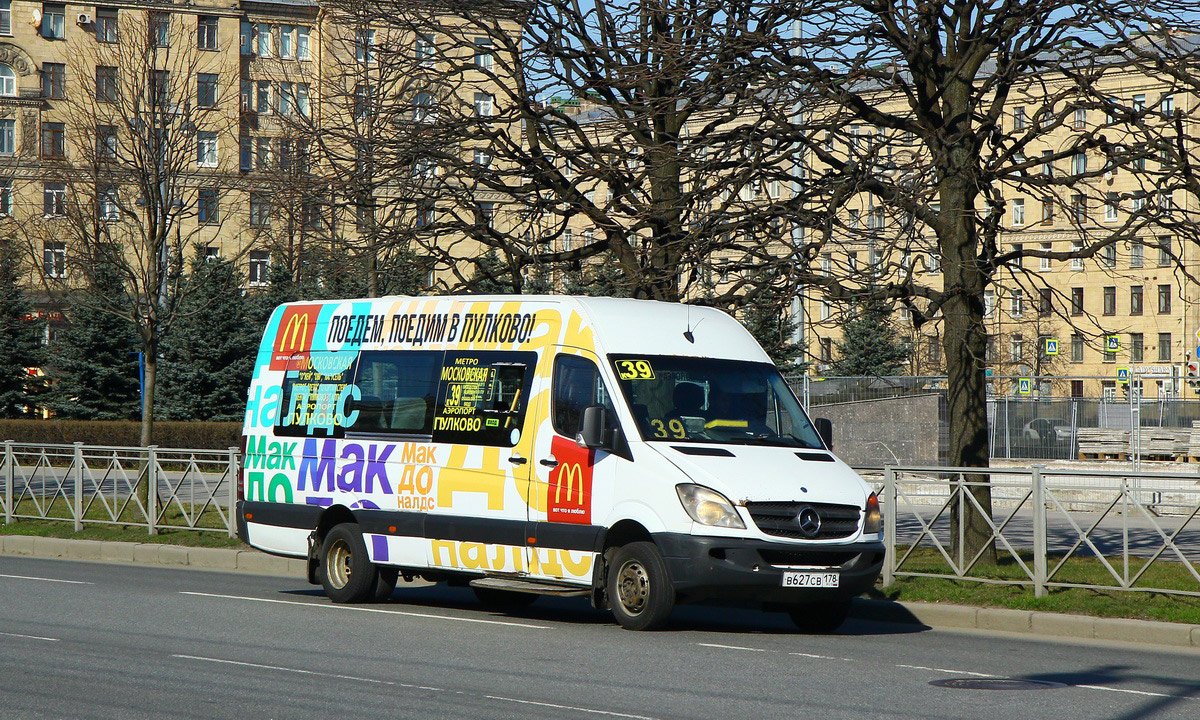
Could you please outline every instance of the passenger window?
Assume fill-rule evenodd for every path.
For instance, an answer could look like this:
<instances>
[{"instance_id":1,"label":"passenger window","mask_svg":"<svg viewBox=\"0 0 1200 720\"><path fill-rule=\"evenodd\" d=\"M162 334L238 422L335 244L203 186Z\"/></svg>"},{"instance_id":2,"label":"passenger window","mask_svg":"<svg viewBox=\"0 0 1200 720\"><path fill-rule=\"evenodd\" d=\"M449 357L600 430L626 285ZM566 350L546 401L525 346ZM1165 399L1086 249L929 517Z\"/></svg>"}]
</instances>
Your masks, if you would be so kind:
<instances>
[{"instance_id":1,"label":"passenger window","mask_svg":"<svg viewBox=\"0 0 1200 720\"><path fill-rule=\"evenodd\" d=\"M552 392L552 424L556 433L573 439L579 431L584 409L594 405L602 405L608 409L611 426L616 427L615 410L595 364L585 358L569 355L559 355L555 362Z\"/></svg>"},{"instance_id":2,"label":"passenger window","mask_svg":"<svg viewBox=\"0 0 1200 720\"><path fill-rule=\"evenodd\" d=\"M365 351L361 353L356 381L361 398L355 403L360 413L348 430L355 433L373 433L431 435L443 353L436 351Z\"/></svg>"},{"instance_id":3,"label":"passenger window","mask_svg":"<svg viewBox=\"0 0 1200 720\"><path fill-rule=\"evenodd\" d=\"M355 398L356 392L351 381L355 370L355 358L333 353L312 352L291 359L281 386L282 402L278 415L276 435L288 436L342 437L348 423L357 419Z\"/></svg>"},{"instance_id":4,"label":"passenger window","mask_svg":"<svg viewBox=\"0 0 1200 720\"><path fill-rule=\"evenodd\" d=\"M522 435L536 354L527 352L497 352L446 352L439 370L440 381L433 423L433 440L439 442L508 447L516 446Z\"/></svg>"}]
</instances>

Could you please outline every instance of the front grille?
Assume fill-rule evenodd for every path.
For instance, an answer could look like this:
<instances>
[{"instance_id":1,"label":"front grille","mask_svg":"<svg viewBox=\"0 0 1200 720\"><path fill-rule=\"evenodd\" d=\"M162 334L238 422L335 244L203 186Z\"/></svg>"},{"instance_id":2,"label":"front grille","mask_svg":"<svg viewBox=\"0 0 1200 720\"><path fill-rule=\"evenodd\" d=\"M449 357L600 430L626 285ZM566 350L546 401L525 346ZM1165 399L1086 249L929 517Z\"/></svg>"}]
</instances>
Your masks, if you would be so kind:
<instances>
[{"instance_id":1,"label":"front grille","mask_svg":"<svg viewBox=\"0 0 1200 720\"><path fill-rule=\"evenodd\" d=\"M791 501L747 502L746 507L757 526L766 534L781 537L818 540L844 538L852 535L858 530L861 511L857 506ZM797 517L804 506L812 507L821 519L819 531L813 536L808 536L801 530Z\"/></svg>"},{"instance_id":2,"label":"front grille","mask_svg":"<svg viewBox=\"0 0 1200 720\"><path fill-rule=\"evenodd\" d=\"M859 557L860 553L843 551L801 551L762 549L758 552L765 563L776 566L841 567Z\"/></svg>"}]
</instances>

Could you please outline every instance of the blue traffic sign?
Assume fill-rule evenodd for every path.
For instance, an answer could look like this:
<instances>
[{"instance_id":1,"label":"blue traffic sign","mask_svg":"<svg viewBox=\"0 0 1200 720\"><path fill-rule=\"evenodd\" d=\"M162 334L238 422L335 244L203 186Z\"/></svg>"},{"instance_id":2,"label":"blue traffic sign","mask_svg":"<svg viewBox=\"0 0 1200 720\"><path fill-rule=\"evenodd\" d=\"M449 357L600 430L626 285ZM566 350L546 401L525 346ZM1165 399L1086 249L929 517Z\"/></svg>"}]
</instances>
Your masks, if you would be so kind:
<instances>
[{"instance_id":1,"label":"blue traffic sign","mask_svg":"<svg viewBox=\"0 0 1200 720\"><path fill-rule=\"evenodd\" d=\"M1026 395L1031 394L1031 384L1032 382L1030 378L1019 378L1018 383L1018 390L1019 394Z\"/></svg>"},{"instance_id":2,"label":"blue traffic sign","mask_svg":"<svg viewBox=\"0 0 1200 720\"><path fill-rule=\"evenodd\" d=\"M1128 383L1130 378L1130 371L1128 367L1120 367L1116 369L1118 384L1119 383Z\"/></svg>"}]
</instances>

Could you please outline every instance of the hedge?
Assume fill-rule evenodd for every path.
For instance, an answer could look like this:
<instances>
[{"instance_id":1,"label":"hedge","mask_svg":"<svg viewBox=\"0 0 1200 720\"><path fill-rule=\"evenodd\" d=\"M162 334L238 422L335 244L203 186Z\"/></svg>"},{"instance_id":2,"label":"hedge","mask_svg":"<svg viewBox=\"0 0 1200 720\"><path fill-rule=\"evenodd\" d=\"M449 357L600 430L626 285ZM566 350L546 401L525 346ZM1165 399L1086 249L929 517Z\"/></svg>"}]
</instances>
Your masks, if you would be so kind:
<instances>
[{"instance_id":1,"label":"hedge","mask_svg":"<svg viewBox=\"0 0 1200 720\"><path fill-rule=\"evenodd\" d=\"M33 420L0 420L0 439L33 444L67 444L79 442L89 445L139 446L141 425L136 421ZM239 446L242 424L235 422L197 422L159 421L154 424L154 444L164 448L209 449L223 449Z\"/></svg>"}]
</instances>

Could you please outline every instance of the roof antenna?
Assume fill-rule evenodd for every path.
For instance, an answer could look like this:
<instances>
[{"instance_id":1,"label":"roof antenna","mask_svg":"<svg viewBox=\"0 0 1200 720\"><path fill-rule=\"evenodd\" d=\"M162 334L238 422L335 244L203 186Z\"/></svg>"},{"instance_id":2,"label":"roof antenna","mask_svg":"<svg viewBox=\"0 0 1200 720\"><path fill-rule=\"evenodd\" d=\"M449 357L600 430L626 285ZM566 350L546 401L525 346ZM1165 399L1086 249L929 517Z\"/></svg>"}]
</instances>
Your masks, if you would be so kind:
<instances>
[{"instance_id":1,"label":"roof antenna","mask_svg":"<svg viewBox=\"0 0 1200 720\"><path fill-rule=\"evenodd\" d=\"M685 304L687 311L687 318L686 325L687 329L683 333L683 337L690 343L694 344L695 340L692 327L690 323L690 311L691 307L690 303ZM702 317L696 327L703 321Z\"/></svg>"}]
</instances>

